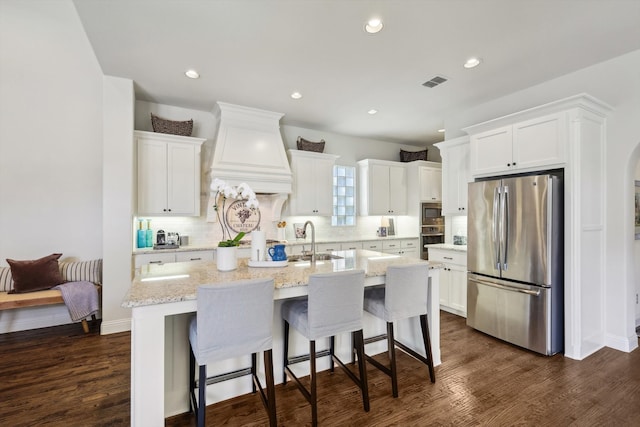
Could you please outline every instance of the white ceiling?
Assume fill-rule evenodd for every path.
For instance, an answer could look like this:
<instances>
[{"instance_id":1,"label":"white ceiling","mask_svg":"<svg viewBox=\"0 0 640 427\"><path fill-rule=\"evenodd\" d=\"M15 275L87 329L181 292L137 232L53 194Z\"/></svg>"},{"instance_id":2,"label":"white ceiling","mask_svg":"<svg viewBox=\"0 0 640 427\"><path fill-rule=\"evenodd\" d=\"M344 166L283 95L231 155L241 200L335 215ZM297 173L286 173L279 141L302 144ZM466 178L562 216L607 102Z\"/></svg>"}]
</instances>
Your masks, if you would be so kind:
<instances>
[{"instance_id":1,"label":"white ceiling","mask_svg":"<svg viewBox=\"0 0 640 427\"><path fill-rule=\"evenodd\" d=\"M640 48L640 0L184 0L74 0L75 5L104 74L133 79L138 99L211 112L216 100L284 113L282 123L368 138L421 145L443 139L439 133L448 115ZM363 31L364 22L372 17L381 17L385 26L381 32L373 36ZM439 74L450 80L431 90L421 84ZM470 56L482 57L483 63L474 70L463 69L462 64ZM185 69L197 69L202 77L195 81L184 77ZM297 102L289 97L294 90L304 94ZM375 116L366 113L372 108L380 112Z\"/></svg>"}]
</instances>

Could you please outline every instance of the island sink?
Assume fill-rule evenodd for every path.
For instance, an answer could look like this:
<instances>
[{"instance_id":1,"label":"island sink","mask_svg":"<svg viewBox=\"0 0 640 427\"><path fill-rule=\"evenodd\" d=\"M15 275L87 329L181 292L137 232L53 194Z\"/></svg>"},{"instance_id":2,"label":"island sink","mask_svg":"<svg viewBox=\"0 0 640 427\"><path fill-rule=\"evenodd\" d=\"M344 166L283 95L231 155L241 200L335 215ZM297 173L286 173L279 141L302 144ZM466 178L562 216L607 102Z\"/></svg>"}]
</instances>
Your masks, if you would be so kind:
<instances>
[{"instance_id":1,"label":"island sink","mask_svg":"<svg viewBox=\"0 0 640 427\"><path fill-rule=\"evenodd\" d=\"M288 257L288 261L290 262L307 261L311 261L312 257L311 255L292 255ZM316 260L326 260L343 259L344 257L336 255L325 253L315 255Z\"/></svg>"}]
</instances>

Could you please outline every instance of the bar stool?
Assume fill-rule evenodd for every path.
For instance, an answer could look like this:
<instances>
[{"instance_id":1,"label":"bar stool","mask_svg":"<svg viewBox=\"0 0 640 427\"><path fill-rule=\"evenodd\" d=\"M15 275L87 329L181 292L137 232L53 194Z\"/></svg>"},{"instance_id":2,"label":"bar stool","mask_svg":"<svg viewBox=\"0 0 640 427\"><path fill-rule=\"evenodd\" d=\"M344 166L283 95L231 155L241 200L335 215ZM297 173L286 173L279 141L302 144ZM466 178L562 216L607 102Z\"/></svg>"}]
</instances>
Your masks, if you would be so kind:
<instances>
[{"instance_id":1,"label":"bar stool","mask_svg":"<svg viewBox=\"0 0 640 427\"><path fill-rule=\"evenodd\" d=\"M200 285L197 290L197 314L191 319L189 327L190 353L190 377L189 384L191 409L196 411L196 421L198 426L205 426L206 398L206 385L211 384L251 374L253 394L259 388L261 399L268 414L270 426L276 426L276 411L272 353L272 340L274 279L254 279L215 285ZM209 363L251 354L251 367L208 378L205 366ZM263 352L265 369L266 394L257 375L256 362L258 352ZM196 362L199 368L198 382L196 384L195 373ZM194 392L198 387L198 401Z\"/></svg>"},{"instance_id":2,"label":"bar stool","mask_svg":"<svg viewBox=\"0 0 640 427\"><path fill-rule=\"evenodd\" d=\"M334 273L314 274L309 276L308 298L285 301L282 305L282 315L284 322L284 371L283 384L287 383L287 375L295 381L300 391L310 404L312 413L312 425L317 426L318 421L317 408L316 357L331 356L331 372L334 371L334 361L338 364L355 384L360 388L365 412L369 410L369 400L366 370L364 359L364 345L362 327L364 287L364 270L353 270ZM347 368L343 362L335 355L335 334L352 332L353 345L358 354L359 368L359 378ZM309 354L290 358L288 354L290 325L308 339L310 350ZM310 391L305 387L291 370L289 365L307 360L310 360ZM330 337L330 348L316 353L316 339Z\"/></svg>"},{"instance_id":3,"label":"bar stool","mask_svg":"<svg viewBox=\"0 0 640 427\"><path fill-rule=\"evenodd\" d=\"M427 365L431 382L435 383L435 377L427 317L428 276L428 263L408 265L394 265L387 268L385 283L384 287L369 288L365 291L364 302L364 310L385 321L387 326L387 333L373 337L364 339L365 345L374 342L386 339L390 363L389 367L385 366L365 353L364 358L374 366L391 377L393 397L398 397L398 386L395 348L398 347L404 351ZM394 321L419 316L423 338L426 358L394 339Z\"/></svg>"}]
</instances>

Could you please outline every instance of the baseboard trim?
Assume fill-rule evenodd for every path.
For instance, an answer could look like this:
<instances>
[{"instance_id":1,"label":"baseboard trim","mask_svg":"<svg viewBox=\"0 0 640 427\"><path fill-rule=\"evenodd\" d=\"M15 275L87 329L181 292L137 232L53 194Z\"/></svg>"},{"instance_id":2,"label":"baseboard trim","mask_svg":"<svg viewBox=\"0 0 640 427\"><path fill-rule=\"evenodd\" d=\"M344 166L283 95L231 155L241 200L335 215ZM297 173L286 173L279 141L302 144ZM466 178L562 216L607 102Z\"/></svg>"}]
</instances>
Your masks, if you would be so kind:
<instances>
[{"instance_id":1,"label":"baseboard trim","mask_svg":"<svg viewBox=\"0 0 640 427\"><path fill-rule=\"evenodd\" d=\"M101 335L106 335L115 333L126 332L131 330L131 318L126 318L124 319L120 319L109 321L102 321L101 326Z\"/></svg>"},{"instance_id":2,"label":"baseboard trim","mask_svg":"<svg viewBox=\"0 0 640 427\"><path fill-rule=\"evenodd\" d=\"M630 352L634 350L638 347L638 337L635 333L634 335L627 337L615 336L611 335L607 335L605 341L606 346L620 351L626 352Z\"/></svg>"}]
</instances>

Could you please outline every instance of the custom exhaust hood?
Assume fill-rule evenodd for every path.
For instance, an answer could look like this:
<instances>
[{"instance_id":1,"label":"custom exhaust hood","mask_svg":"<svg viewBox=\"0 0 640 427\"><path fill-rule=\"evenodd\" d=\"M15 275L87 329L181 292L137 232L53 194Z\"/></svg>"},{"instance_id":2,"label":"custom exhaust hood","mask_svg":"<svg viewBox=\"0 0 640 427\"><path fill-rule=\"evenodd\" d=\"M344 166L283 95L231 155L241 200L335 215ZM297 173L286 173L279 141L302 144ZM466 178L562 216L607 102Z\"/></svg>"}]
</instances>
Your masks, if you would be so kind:
<instances>
[{"instance_id":1,"label":"custom exhaust hood","mask_svg":"<svg viewBox=\"0 0 640 427\"><path fill-rule=\"evenodd\" d=\"M217 103L214 113L219 122L219 126L211 163L208 173L209 183L215 178L221 179L231 185L236 185L245 182L257 193L272 200L273 217L278 219L283 204L292 189L292 175L281 134L279 121L284 114L220 102ZM214 212L208 212L208 218L215 216ZM208 203L210 211L213 204Z\"/></svg>"}]
</instances>

